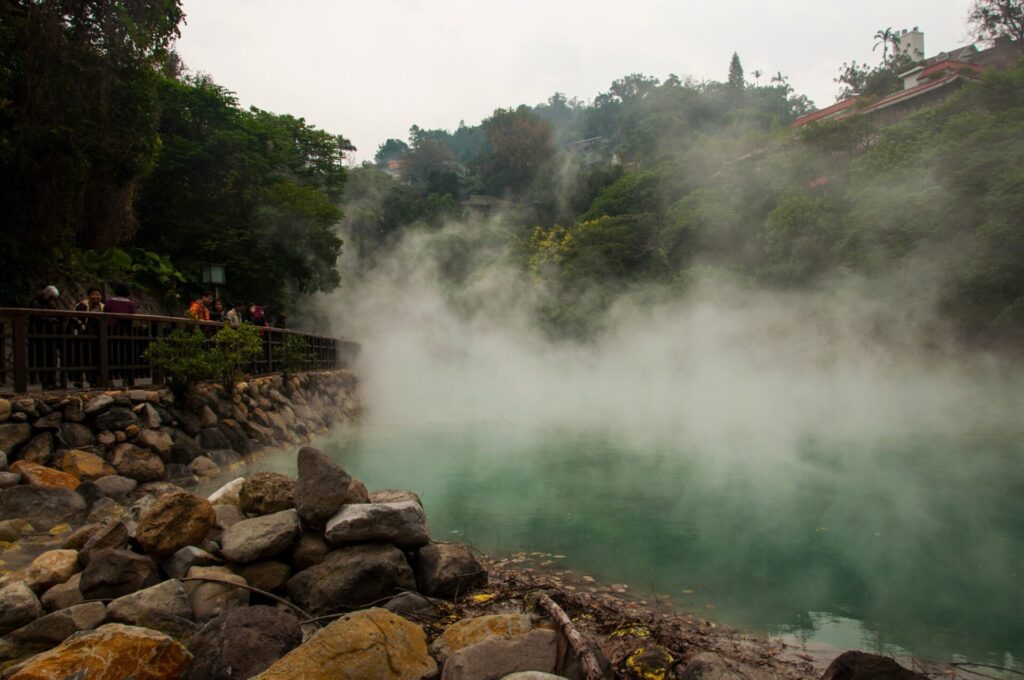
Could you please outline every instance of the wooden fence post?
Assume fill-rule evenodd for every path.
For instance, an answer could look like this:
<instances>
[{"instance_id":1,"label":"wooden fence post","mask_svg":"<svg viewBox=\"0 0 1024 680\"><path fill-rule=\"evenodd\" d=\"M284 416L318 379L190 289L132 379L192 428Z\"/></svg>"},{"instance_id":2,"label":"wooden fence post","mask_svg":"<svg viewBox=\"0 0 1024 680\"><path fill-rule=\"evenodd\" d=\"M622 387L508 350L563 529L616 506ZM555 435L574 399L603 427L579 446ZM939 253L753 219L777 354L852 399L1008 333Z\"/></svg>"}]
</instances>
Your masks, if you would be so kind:
<instances>
[{"instance_id":1,"label":"wooden fence post","mask_svg":"<svg viewBox=\"0 0 1024 680\"><path fill-rule=\"evenodd\" d=\"M14 391L18 393L28 392L28 357L27 319L25 315L18 314L12 318L13 336L14 386Z\"/></svg>"}]
</instances>

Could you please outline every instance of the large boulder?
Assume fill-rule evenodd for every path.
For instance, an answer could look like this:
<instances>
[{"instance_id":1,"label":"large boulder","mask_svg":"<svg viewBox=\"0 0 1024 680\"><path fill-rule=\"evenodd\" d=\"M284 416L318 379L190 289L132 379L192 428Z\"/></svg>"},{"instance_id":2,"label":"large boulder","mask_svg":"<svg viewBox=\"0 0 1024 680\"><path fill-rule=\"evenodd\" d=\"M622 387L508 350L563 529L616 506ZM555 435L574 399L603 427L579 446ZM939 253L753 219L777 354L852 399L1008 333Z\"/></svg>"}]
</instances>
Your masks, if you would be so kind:
<instances>
[{"instance_id":1,"label":"large boulder","mask_svg":"<svg viewBox=\"0 0 1024 680\"><path fill-rule=\"evenodd\" d=\"M301 643L302 635L298 622L290 613L267 606L252 606L229 610L210 620L195 637L189 648L195 659L187 677L190 680L233 680L237 678L249 678L260 673Z\"/></svg>"},{"instance_id":2,"label":"large boulder","mask_svg":"<svg viewBox=\"0 0 1024 680\"><path fill-rule=\"evenodd\" d=\"M438 660L443 662L450 656L461 649L475 645L489 639L524 635L534 629L529 616L518 614L493 614L460 620L448 627L431 645L431 651Z\"/></svg>"},{"instance_id":3,"label":"large boulder","mask_svg":"<svg viewBox=\"0 0 1024 680\"><path fill-rule=\"evenodd\" d=\"M35 594L25 583L15 582L0 589L0 636L27 624L39 617L43 614L43 608Z\"/></svg>"},{"instance_id":4,"label":"large boulder","mask_svg":"<svg viewBox=\"0 0 1024 680\"><path fill-rule=\"evenodd\" d=\"M150 451L140 448L128 443L124 443L115 448L111 459L111 463L119 475L134 479L139 482L149 482L162 480L165 473L165 466L160 457Z\"/></svg>"},{"instance_id":5,"label":"large boulder","mask_svg":"<svg viewBox=\"0 0 1024 680\"><path fill-rule=\"evenodd\" d=\"M32 437L21 449L19 453L21 460L42 465L50 464L54 449L53 436L50 432L42 432Z\"/></svg>"},{"instance_id":6,"label":"large boulder","mask_svg":"<svg viewBox=\"0 0 1024 680\"><path fill-rule=\"evenodd\" d=\"M61 411L53 411L39 418L32 424L34 428L38 430L57 429L63 420L63 415Z\"/></svg>"},{"instance_id":7,"label":"large boulder","mask_svg":"<svg viewBox=\"0 0 1024 680\"><path fill-rule=\"evenodd\" d=\"M245 580L225 567L211 566L193 566L188 572L185 587L196 621L207 621L228 610L248 606L250 593Z\"/></svg>"},{"instance_id":8,"label":"large boulder","mask_svg":"<svg viewBox=\"0 0 1024 680\"><path fill-rule=\"evenodd\" d=\"M373 678L377 680L420 680L436 676L437 665L427 652L426 637L421 627L383 609L375 608L348 614L321 630L310 640L279 660L258 676L259 680L358 680Z\"/></svg>"},{"instance_id":9,"label":"large boulder","mask_svg":"<svg viewBox=\"0 0 1024 680\"><path fill-rule=\"evenodd\" d=\"M215 427L208 427L201 430L199 436L199 443L202 448L207 450L216 449L232 449L231 442L221 430Z\"/></svg>"},{"instance_id":10,"label":"large boulder","mask_svg":"<svg viewBox=\"0 0 1024 680\"><path fill-rule=\"evenodd\" d=\"M83 497L73 491L62 488L46 488L24 485L3 489L0 493L0 519L23 519L31 523L37 531L48 531L59 524L66 523L76 524L81 522L87 511L87 504Z\"/></svg>"},{"instance_id":11,"label":"large boulder","mask_svg":"<svg viewBox=\"0 0 1024 680\"><path fill-rule=\"evenodd\" d=\"M79 486L79 479L67 473L35 463L19 460L10 467L11 471L22 475L23 482L31 486L49 489L65 489L73 491Z\"/></svg>"},{"instance_id":12,"label":"large boulder","mask_svg":"<svg viewBox=\"0 0 1024 680\"><path fill-rule=\"evenodd\" d=\"M156 584L160 579L156 564L148 557L127 550L115 549L101 549L92 553L88 564L82 573L79 589L86 599L102 599L117 598Z\"/></svg>"},{"instance_id":13,"label":"large boulder","mask_svg":"<svg viewBox=\"0 0 1024 680\"><path fill-rule=\"evenodd\" d=\"M32 426L26 423L10 423L0 425L0 450L13 453L16 448L30 439L32 435Z\"/></svg>"},{"instance_id":14,"label":"large boulder","mask_svg":"<svg viewBox=\"0 0 1024 680\"><path fill-rule=\"evenodd\" d=\"M132 425L137 425L138 420L136 416L130 409L119 407L114 407L97 416L94 421L94 429L99 430L108 430L112 431L123 430ZM86 410L88 413L88 406Z\"/></svg>"},{"instance_id":15,"label":"large boulder","mask_svg":"<svg viewBox=\"0 0 1024 680\"><path fill-rule=\"evenodd\" d=\"M823 674L821 680L926 680L927 676L914 672L903 667L891 658L858 651L847 651L834 659Z\"/></svg>"},{"instance_id":16,"label":"large boulder","mask_svg":"<svg viewBox=\"0 0 1024 680\"><path fill-rule=\"evenodd\" d=\"M368 503L344 505L338 513L326 523L325 539L332 544L369 541L383 541L405 548L414 548L429 543L425 514L420 504L410 501L390 503Z\"/></svg>"},{"instance_id":17,"label":"large boulder","mask_svg":"<svg viewBox=\"0 0 1024 680\"><path fill-rule=\"evenodd\" d=\"M189 570L194 566L204 566L219 565L222 561L210 553L195 546L185 546L162 561L161 565L166 573L172 578L181 579L185 578Z\"/></svg>"},{"instance_id":18,"label":"large boulder","mask_svg":"<svg viewBox=\"0 0 1024 680\"><path fill-rule=\"evenodd\" d=\"M66 422L61 425L59 432L58 437L65 448L79 448L89 446L96 442L96 438L88 427L76 422Z\"/></svg>"},{"instance_id":19,"label":"large boulder","mask_svg":"<svg viewBox=\"0 0 1024 680\"><path fill-rule=\"evenodd\" d=\"M48 646L58 645L76 632L95 628L104 623L106 618L106 607L100 602L74 604L64 609L47 614L12 632L6 636L9 640L23 644L40 644Z\"/></svg>"},{"instance_id":20,"label":"large boulder","mask_svg":"<svg viewBox=\"0 0 1024 680\"><path fill-rule=\"evenodd\" d=\"M322 563L298 573L288 581L287 591L292 600L314 615L325 614L368 604L402 591L415 589L415 578L401 550L391 545L381 544L366 544L343 548L329 553Z\"/></svg>"},{"instance_id":21,"label":"large boulder","mask_svg":"<svg viewBox=\"0 0 1024 680\"><path fill-rule=\"evenodd\" d=\"M87 678L91 680L170 680L180 678L191 663L192 656L182 645L166 635L146 628L116 624L106 624L94 630L77 633L55 648L32 658L12 676L10 680L53 680L59 678Z\"/></svg>"},{"instance_id":22,"label":"large boulder","mask_svg":"<svg viewBox=\"0 0 1024 680\"><path fill-rule=\"evenodd\" d=\"M298 479L296 489L296 507L304 523L313 526L321 527L336 514L341 507L352 479L343 469L332 461L326 454L312 447L304 447L299 452L297 461L298 471Z\"/></svg>"},{"instance_id":23,"label":"large boulder","mask_svg":"<svg viewBox=\"0 0 1024 680\"><path fill-rule=\"evenodd\" d=\"M96 552L107 549L123 549L127 548L130 537L128 529L125 523L119 520L113 520L99 526L88 538L80 550L79 559L83 565L88 565Z\"/></svg>"},{"instance_id":24,"label":"large boulder","mask_svg":"<svg viewBox=\"0 0 1024 680\"><path fill-rule=\"evenodd\" d=\"M102 394L93 397L90 399L84 408L84 414L88 416L101 413L110 407L114 405L114 399L111 395Z\"/></svg>"},{"instance_id":25,"label":"large boulder","mask_svg":"<svg viewBox=\"0 0 1024 680\"><path fill-rule=\"evenodd\" d=\"M138 434L136 441L139 446L155 451L162 459L167 459L171 454L174 444L172 437L168 432L149 429L141 429Z\"/></svg>"},{"instance_id":26,"label":"large boulder","mask_svg":"<svg viewBox=\"0 0 1024 680\"><path fill-rule=\"evenodd\" d=\"M37 593L41 593L54 586L66 581L79 571L78 551L74 550L59 549L47 551L37 556L28 567L25 578L25 583Z\"/></svg>"},{"instance_id":27,"label":"large boulder","mask_svg":"<svg viewBox=\"0 0 1024 680\"><path fill-rule=\"evenodd\" d=\"M474 589L487 586L487 572L467 545L455 543L431 543L418 549L415 564L415 574L419 591L428 596L450 599L454 599L459 593L464 594Z\"/></svg>"},{"instance_id":28,"label":"large boulder","mask_svg":"<svg viewBox=\"0 0 1024 680\"><path fill-rule=\"evenodd\" d=\"M97 487L107 496L117 501L124 501L131 492L138 486L138 482L133 479L115 474L101 477L95 480Z\"/></svg>"},{"instance_id":29,"label":"large boulder","mask_svg":"<svg viewBox=\"0 0 1024 680\"><path fill-rule=\"evenodd\" d=\"M107 617L109 621L144 626L171 633L178 628L169 629L163 624L180 619L192 620L193 615L191 604L182 583L174 578L161 583L115 599L107 607Z\"/></svg>"},{"instance_id":30,"label":"large boulder","mask_svg":"<svg viewBox=\"0 0 1024 680\"><path fill-rule=\"evenodd\" d=\"M102 458L90 452L72 449L61 458L60 466L63 471L81 480L87 480L94 481L106 476L116 474L116 470Z\"/></svg>"},{"instance_id":31,"label":"large boulder","mask_svg":"<svg viewBox=\"0 0 1024 680\"><path fill-rule=\"evenodd\" d=\"M266 515L283 511L295 507L296 482L287 476L279 473L269 472L260 472L245 480L239 494L241 509L246 513L252 515Z\"/></svg>"},{"instance_id":32,"label":"large boulder","mask_svg":"<svg viewBox=\"0 0 1024 680\"><path fill-rule=\"evenodd\" d=\"M142 514L136 534L136 540L146 553L158 558L166 557L187 546L200 544L213 524L215 517L212 505L204 498L182 491L175 491L161 496Z\"/></svg>"},{"instance_id":33,"label":"large boulder","mask_svg":"<svg viewBox=\"0 0 1024 680\"><path fill-rule=\"evenodd\" d=\"M233 562L244 563L254 562L276 556L288 548L300 534L301 526L298 514L293 508L272 514L240 521L225 529L221 541L221 551L225 558Z\"/></svg>"},{"instance_id":34,"label":"large boulder","mask_svg":"<svg viewBox=\"0 0 1024 680\"><path fill-rule=\"evenodd\" d=\"M554 630L537 628L525 634L508 637L494 637L454 652L444 664L441 680L497 680L511 673L525 671L553 672L558 661L558 635Z\"/></svg>"}]
</instances>

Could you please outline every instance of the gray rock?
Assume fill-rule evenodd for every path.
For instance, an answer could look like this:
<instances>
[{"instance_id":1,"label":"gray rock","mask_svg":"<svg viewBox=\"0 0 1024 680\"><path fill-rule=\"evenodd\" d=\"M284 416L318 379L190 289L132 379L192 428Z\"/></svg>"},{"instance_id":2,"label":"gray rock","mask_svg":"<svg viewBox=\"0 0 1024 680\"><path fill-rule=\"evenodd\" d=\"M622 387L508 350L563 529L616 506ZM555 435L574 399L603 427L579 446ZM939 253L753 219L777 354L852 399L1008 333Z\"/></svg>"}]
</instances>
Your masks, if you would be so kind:
<instances>
[{"instance_id":1,"label":"gray rock","mask_svg":"<svg viewBox=\"0 0 1024 680\"><path fill-rule=\"evenodd\" d=\"M415 573L419 592L429 596L450 599L487 585L487 573L468 546L456 543L432 543L418 549L415 564Z\"/></svg>"},{"instance_id":2,"label":"gray rock","mask_svg":"<svg viewBox=\"0 0 1024 680\"><path fill-rule=\"evenodd\" d=\"M80 495L67 489L48 488L21 485L3 489L0 493L0 519L23 519L31 523L37 531L47 531L60 523L80 524L86 513L88 505Z\"/></svg>"},{"instance_id":3,"label":"gray rock","mask_svg":"<svg viewBox=\"0 0 1024 680\"><path fill-rule=\"evenodd\" d=\"M369 493L369 502L376 503L383 503L409 501L413 501L422 506L421 498L414 492L409 490L397 489L380 489Z\"/></svg>"},{"instance_id":4,"label":"gray rock","mask_svg":"<svg viewBox=\"0 0 1024 680\"><path fill-rule=\"evenodd\" d=\"M115 599L108 605L107 616L109 621L144 626L154 619L158 621L169 616L178 618L191 619L193 615L189 599L180 580L170 579L161 583Z\"/></svg>"},{"instance_id":5,"label":"gray rock","mask_svg":"<svg viewBox=\"0 0 1024 680\"><path fill-rule=\"evenodd\" d=\"M187 465L203 454L203 450L193 438L180 430L175 430L172 434L172 445L170 454L168 460L175 463L185 464Z\"/></svg>"},{"instance_id":6,"label":"gray rock","mask_svg":"<svg viewBox=\"0 0 1024 680\"><path fill-rule=\"evenodd\" d=\"M213 449L205 452L207 457L224 470L230 470L242 467L244 466L244 458L238 453L231 449Z\"/></svg>"},{"instance_id":7,"label":"gray rock","mask_svg":"<svg viewBox=\"0 0 1024 680\"><path fill-rule=\"evenodd\" d=\"M20 473L9 472L5 471L6 472L0 472L0 489L4 489L15 486L21 483L22 477Z\"/></svg>"},{"instance_id":8,"label":"gray rock","mask_svg":"<svg viewBox=\"0 0 1024 680\"><path fill-rule=\"evenodd\" d=\"M81 571L73 576L64 583L56 585L46 591L40 599L42 604L47 611L61 610L83 602L85 598L81 593L79 588L81 577Z\"/></svg>"},{"instance_id":9,"label":"gray rock","mask_svg":"<svg viewBox=\"0 0 1024 680\"><path fill-rule=\"evenodd\" d=\"M297 621L290 613L265 606L251 606L226 611L210 621L203 627L189 647L194 659L186 680L232 680L236 678L249 678L259 674L302 642L302 634Z\"/></svg>"},{"instance_id":10,"label":"gray rock","mask_svg":"<svg viewBox=\"0 0 1024 680\"><path fill-rule=\"evenodd\" d=\"M820 680L926 680L927 676L906 669L890 658L858 651L848 651L833 659ZM709 676L696 676L704 679ZM687 669L693 664L692 660Z\"/></svg>"},{"instance_id":11,"label":"gray rock","mask_svg":"<svg viewBox=\"0 0 1024 680\"><path fill-rule=\"evenodd\" d=\"M96 439L89 428L79 423L73 422L68 422L61 425L59 432L58 437L63 446L70 449L81 448L89 446L95 443Z\"/></svg>"},{"instance_id":12,"label":"gray rock","mask_svg":"<svg viewBox=\"0 0 1024 680\"><path fill-rule=\"evenodd\" d=\"M352 479L341 467L336 464L324 453L312 447L304 447L299 452L297 461L298 471L298 479L296 489L296 507L303 521L309 525L318 527L322 526L335 515L341 507Z\"/></svg>"},{"instance_id":13,"label":"gray rock","mask_svg":"<svg viewBox=\"0 0 1024 680\"><path fill-rule=\"evenodd\" d=\"M288 548L298 536L301 530L299 517L294 508L273 514L241 521L226 529L223 534L221 552L229 560L240 563L248 563L269 558L279 554Z\"/></svg>"},{"instance_id":14,"label":"gray rock","mask_svg":"<svg viewBox=\"0 0 1024 680\"><path fill-rule=\"evenodd\" d=\"M137 415L139 419L139 423L142 428L154 429L158 427L163 423L160 415L157 411L155 407L147 403L142 406Z\"/></svg>"},{"instance_id":15,"label":"gray rock","mask_svg":"<svg viewBox=\"0 0 1024 680\"><path fill-rule=\"evenodd\" d=\"M240 507L240 499L239 494L246 479L239 477L227 483L208 496L208 499L214 506L224 504Z\"/></svg>"},{"instance_id":16,"label":"gray rock","mask_svg":"<svg viewBox=\"0 0 1024 680\"><path fill-rule=\"evenodd\" d=\"M226 568L213 566L206 567L194 566L188 571L187 579L203 579L186 581L185 587L196 621L207 621L230 609L249 606L249 591L243 587L237 587L247 585L244 579Z\"/></svg>"},{"instance_id":17,"label":"gray rock","mask_svg":"<svg viewBox=\"0 0 1024 680\"><path fill-rule=\"evenodd\" d=\"M124 549L128 548L129 534L128 529L122 521L112 521L98 527L86 541L80 550L79 559L83 565L88 565L94 553L101 550L112 549Z\"/></svg>"},{"instance_id":18,"label":"gray rock","mask_svg":"<svg viewBox=\"0 0 1024 680\"><path fill-rule=\"evenodd\" d=\"M199 421L202 428L215 428L219 422L217 416L208 405L203 405L198 414Z\"/></svg>"},{"instance_id":19,"label":"gray rock","mask_svg":"<svg viewBox=\"0 0 1024 680\"><path fill-rule=\"evenodd\" d=\"M95 415L103 412L114 404L114 400L112 396L101 394L90 399L84 408L84 413L88 416Z\"/></svg>"},{"instance_id":20,"label":"gray rock","mask_svg":"<svg viewBox=\"0 0 1024 680\"><path fill-rule=\"evenodd\" d=\"M292 555L292 566L296 572L303 570L321 563L330 550L323 538L318 532L310 531L304 531L294 545Z\"/></svg>"},{"instance_id":21,"label":"gray rock","mask_svg":"<svg viewBox=\"0 0 1024 680\"><path fill-rule=\"evenodd\" d=\"M138 482L133 479L119 475L108 475L95 480L95 485L101 490L103 494L119 502L123 502L132 491L138 486Z\"/></svg>"},{"instance_id":22,"label":"gray rock","mask_svg":"<svg viewBox=\"0 0 1024 680\"><path fill-rule=\"evenodd\" d=\"M71 398L65 406L63 412L64 420L79 423L85 421L85 416L83 402L77 398Z\"/></svg>"},{"instance_id":23,"label":"gray rock","mask_svg":"<svg viewBox=\"0 0 1024 680\"><path fill-rule=\"evenodd\" d=\"M221 470L219 466L210 459L205 456L197 456L191 462L187 464L187 467L192 474L201 479L208 479L217 477L221 474Z\"/></svg>"},{"instance_id":24,"label":"gray rock","mask_svg":"<svg viewBox=\"0 0 1024 680\"><path fill-rule=\"evenodd\" d=\"M246 519L245 515L237 506L224 504L213 506L215 514L215 526L222 529L226 529Z\"/></svg>"},{"instance_id":25,"label":"gray rock","mask_svg":"<svg viewBox=\"0 0 1024 680\"><path fill-rule=\"evenodd\" d=\"M298 573L290 579L287 585L287 591L292 600L311 613L316 615L356 608L395 594L403 590L415 590L415 581L412 571L400 550L394 546L382 544L366 544L343 548L329 553L322 563Z\"/></svg>"},{"instance_id":26,"label":"gray rock","mask_svg":"<svg viewBox=\"0 0 1024 680\"><path fill-rule=\"evenodd\" d=\"M140 446L156 452L163 460L169 457L173 448L173 440L171 436L168 432L149 429L143 429L139 431L136 442Z\"/></svg>"},{"instance_id":27,"label":"gray rock","mask_svg":"<svg viewBox=\"0 0 1024 680\"><path fill-rule=\"evenodd\" d=\"M93 501L86 521L94 523L105 524L120 520L125 514L125 508L114 500L102 494L97 486L87 483L95 497ZM79 488L87 485L83 481Z\"/></svg>"},{"instance_id":28,"label":"gray rock","mask_svg":"<svg viewBox=\"0 0 1024 680\"><path fill-rule=\"evenodd\" d=\"M208 566L219 565L222 561L210 553L196 546L185 546L164 560L161 565L166 573L172 578L181 579L185 578L189 570L195 566Z\"/></svg>"},{"instance_id":29,"label":"gray rock","mask_svg":"<svg viewBox=\"0 0 1024 680\"><path fill-rule=\"evenodd\" d=\"M230 447L237 452L244 455L251 451L251 446L248 437L243 429L236 421L228 419L221 422L218 427L219 430L230 443Z\"/></svg>"},{"instance_id":30,"label":"gray rock","mask_svg":"<svg viewBox=\"0 0 1024 680\"><path fill-rule=\"evenodd\" d=\"M20 458L25 461L42 465L48 465L52 462L53 448L53 435L49 432L43 432L34 436L23 446L19 452Z\"/></svg>"},{"instance_id":31,"label":"gray rock","mask_svg":"<svg viewBox=\"0 0 1024 680\"><path fill-rule=\"evenodd\" d=\"M200 446L204 449L210 450L214 449L218 450L229 449L233 450L230 439L217 428L212 427L210 428L204 428L200 431L199 440Z\"/></svg>"},{"instance_id":32,"label":"gray rock","mask_svg":"<svg viewBox=\"0 0 1024 680\"><path fill-rule=\"evenodd\" d=\"M328 543L336 544L350 542L379 541L388 542L400 547L411 548L427 544L429 540L423 508L415 502L404 501L393 503L371 503L344 505L338 513L327 522L325 537Z\"/></svg>"},{"instance_id":33,"label":"gray rock","mask_svg":"<svg viewBox=\"0 0 1024 680\"><path fill-rule=\"evenodd\" d=\"M156 584L160 580L156 564L149 558L126 550L112 549L102 549L92 553L89 563L83 571L79 588L85 599L100 599L117 598Z\"/></svg>"},{"instance_id":34,"label":"gray rock","mask_svg":"<svg viewBox=\"0 0 1024 680\"><path fill-rule=\"evenodd\" d=\"M442 674L442 680L498 680L511 673L525 671L538 671L549 673L555 669L558 655L558 635L554 630L537 628L525 634L506 637L494 637L456 651L446 660Z\"/></svg>"},{"instance_id":35,"label":"gray rock","mask_svg":"<svg viewBox=\"0 0 1024 680\"><path fill-rule=\"evenodd\" d=\"M33 423L33 427L40 430L49 429L57 429L63 420L63 414L59 411L54 411L38 419Z\"/></svg>"},{"instance_id":36,"label":"gray rock","mask_svg":"<svg viewBox=\"0 0 1024 680\"><path fill-rule=\"evenodd\" d=\"M165 472L164 462L154 453L137 447L131 444L126 443L116 446L110 462L120 475L142 482L158 481L163 479Z\"/></svg>"},{"instance_id":37,"label":"gray rock","mask_svg":"<svg viewBox=\"0 0 1024 680\"><path fill-rule=\"evenodd\" d=\"M91 523L82 526L72 532L60 545L60 549L66 549L80 551L96 531L100 529L102 525L98 523Z\"/></svg>"},{"instance_id":38,"label":"gray rock","mask_svg":"<svg viewBox=\"0 0 1024 680\"><path fill-rule=\"evenodd\" d=\"M95 628L103 624L106 619L106 607L100 602L78 604L47 614L8 634L8 639L22 644L44 644L51 646L59 644L75 633Z\"/></svg>"},{"instance_id":39,"label":"gray rock","mask_svg":"<svg viewBox=\"0 0 1024 680\"><path fill-rule=\"evenodd\" d=\"M233 569L239 576L243 577L250 586L269 592L277 592L283 588L292 575L292 571L290 566L282 562L270 560L237 566Z\"/></svg>"},{"instance_id":40,"label":"gray rock","mask_svg":"<svg viewBox=\"0 0 1024 680\"><path fill-rule=\"evenodd\" d=\"M245 480L239 493L240 505L242 511L250 515L266 515L293 508L295 504L296 482L283 474L271 472L260 472Z\"/></svg>"},{"instance_id":41,"label":"gray rock","mask_svg":"<svg viewBox=\"0 0 1024 680\"><path fill-rule=\"evenodd\" d=\"M0 589L0 636L26 625L43 614L42 606L35 594L25 583L16 582Z\"/></svg>"},{"instance_id":42,"label":"gray rock","mask_svg":"<svg viewBox=\"0 0 1024 680\"><path fill-rule=\"evenodd\" d=\"M32 434L32 427L26 423L9 423L0 425L0 450L12 452L19 446L29 440Z\"/></svg>"},{"instance_id":43,"label":"gray rock","mask_svg":"<svg viewBox=\"0 0 1024 680\"><path fill-rule=\"evenodd\" d=\"M129 425L137 425L138 420L135 414L129 408L114 407L97 416L94 421L94 428L98 430L109 430L114 431L126 429Z\"/></svg>"},{"instance_id":44,"label":"gray rock","mask_svg":"<svg viewBox=\"0 0 1024 680\"><path fill-rule=\"evenodd\" d=\"M443 615L436 602L438 602L419 593L405 592L394 597L385 604L384 608L397 614L411 619L416 623L439 618Z\"/></svg>"}]
</instances>

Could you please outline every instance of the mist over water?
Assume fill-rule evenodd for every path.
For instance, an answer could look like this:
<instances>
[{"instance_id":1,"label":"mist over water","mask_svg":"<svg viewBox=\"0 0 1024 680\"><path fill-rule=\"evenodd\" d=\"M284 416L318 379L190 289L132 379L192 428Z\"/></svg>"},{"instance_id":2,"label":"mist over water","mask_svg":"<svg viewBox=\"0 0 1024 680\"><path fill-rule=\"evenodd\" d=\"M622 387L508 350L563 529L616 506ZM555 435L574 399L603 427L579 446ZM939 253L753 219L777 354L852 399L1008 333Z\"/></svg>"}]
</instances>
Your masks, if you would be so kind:
<instances>
[{"instance_id":1,"label":"mist over water","mask_svg":"<svg viewBox=\"0 0 1024 680\"><path fill-rule=\"evenodd\" d=\"M433 529L497 553L523 549L565 553L569 565L647 593L668 593L678 605L729 624L842 646L1016 663L1024 656L1024 625L1019 614L1024 546L1021 456L1024 375L1012 361L955 348L927 304L904 305L906 286L928 286L927 272L903 272L907 280L867 281L838 276L815 292L756 291L712 271L679 294L662 290L594 291L617 296L598 333L587 342L553 341L534 322L539 292L494 248L480 242L468 225L451 225L438 232L412 232L388 258L320 302L335 323L335 331L363 344L358 370L366 414L358 430L337 435L332 447L345 465L372 487L403 486L423 493ZM457 283L446 272L452 247L468 243Z\"/></svg>"}]
</instances>

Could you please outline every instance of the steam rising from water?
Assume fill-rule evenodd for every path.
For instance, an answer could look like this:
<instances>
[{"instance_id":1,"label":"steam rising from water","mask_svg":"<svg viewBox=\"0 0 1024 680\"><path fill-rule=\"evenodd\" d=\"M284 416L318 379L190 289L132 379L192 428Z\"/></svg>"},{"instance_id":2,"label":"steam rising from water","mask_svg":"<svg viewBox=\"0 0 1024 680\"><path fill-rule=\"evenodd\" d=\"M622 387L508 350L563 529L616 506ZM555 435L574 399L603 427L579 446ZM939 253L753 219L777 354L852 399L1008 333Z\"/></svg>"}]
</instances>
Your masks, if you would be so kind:
<instances>
[{"instance_id":1,"label":"steam rising from water","mask_svg":"<svg viewBox=\"0 0 1024 680\"><path fill-rule=\"evenodd\" d=\"M609 429L641 446L681 443L694 452L728 461L736 458L775 461L790 454L809 436L837 441L900 438L924 434L942 436L1007 425L1024 405L1018 373L991 356L965 355L941 340L949 335L931 312L926 291L938 289L935 270L920 262L889 281L873 282L838 276L816 293L755 290L711 272L679 295L655 289L629 292L595 290L595 294L618 296L598 336L586 344L550 341L535 324L533 310L538 294L530 280L489 245L481 227L455 223L438 232L411 232L388 259L322 301L338 333L363 343L359 370L368 423L510 423L527 430L555 425ZM455 286L442 275L454 244L466 253L468 277Z\"/></svg>"}]
</instances>

